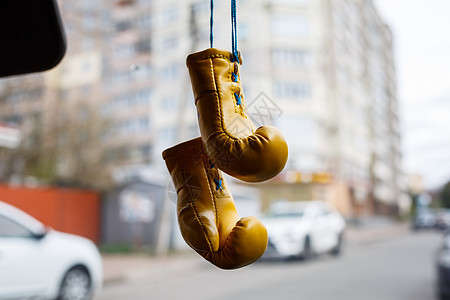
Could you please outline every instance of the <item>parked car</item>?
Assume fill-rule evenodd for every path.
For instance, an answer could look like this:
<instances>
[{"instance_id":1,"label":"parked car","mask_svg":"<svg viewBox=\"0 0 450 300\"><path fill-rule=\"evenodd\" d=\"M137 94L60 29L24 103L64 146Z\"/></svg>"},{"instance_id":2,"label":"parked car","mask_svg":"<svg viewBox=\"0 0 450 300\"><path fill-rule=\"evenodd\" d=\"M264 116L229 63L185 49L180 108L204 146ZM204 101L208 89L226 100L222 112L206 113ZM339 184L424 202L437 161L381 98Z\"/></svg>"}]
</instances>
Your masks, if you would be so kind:
<instances>
[{"instance_id":1,"label":"parked car","mask_svg":"<svg viewBox=\"0 0 450 300\"><path fill-rule=\"evenodd\" d=\"M444 236L444 242L441 248L438 253L437 259L438 287L438 291L439 299L444 300L450 300L450 232L446 232L448 233Z\"/></svg>"},{"instance_id":2,"label":"parked car","mask_svg":"<svg viewBox=\"0 0 450 300\"><path fill-rule=\"evenodd\" d=\"M102 286L102 264L101 257L94 243L87 239L77 236L60 232L47 227L40 222L24 212L8 204L0 202L0 299L46 299L79 300L90 299Z\"/></svg>"},{"instance_id":3,"label":"parked car","mask_svg":"<svg viewBox=\"0 0 450 300\"><path fill-rule=\"evenodd\" d=\"M436 224L436 212L428 208L418 208L416 212L413 219L412 220L412 227L414 230L435 228Z\"/></svg>"},{"instance_id":4,"label":"parked car","mask_svg":"<svg viewBox=\"0 0 450 300\"><path fill-rule=\"evenodd\" d=\"M341 253L345 222L341 214L332 208L324 202L316 201L284 202L278 202L271 206L265 217L262 218L263 222L267 227L269 239L268 246L264 258L278 258L301 257L307 260L311 255L315 254L328 252L335 255Z\"/></svg>"},{"instance_id":5,"label":"parked car","mask_svg":"<svg viewBox=\"0 0 450 300\"><path fill-rule=\"evenodd\" d=\"M436 222L435 227L438 229L445 230L450 229L450 209L440 209L436 214Z\"/></svg>"}]
</instances>

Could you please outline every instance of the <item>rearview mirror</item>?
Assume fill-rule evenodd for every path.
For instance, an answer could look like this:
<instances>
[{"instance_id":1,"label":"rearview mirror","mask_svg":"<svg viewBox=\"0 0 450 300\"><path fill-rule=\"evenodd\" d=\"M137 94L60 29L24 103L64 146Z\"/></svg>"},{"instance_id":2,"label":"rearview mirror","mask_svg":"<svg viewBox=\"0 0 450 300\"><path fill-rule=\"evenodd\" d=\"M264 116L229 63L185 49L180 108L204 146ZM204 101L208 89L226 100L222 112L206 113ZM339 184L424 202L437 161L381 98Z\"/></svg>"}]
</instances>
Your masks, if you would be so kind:
<instances>
[{"instance_id":1,"label":"rearview mirror","mask_svg":"<svg viewBox=\"0 0 450 300\"><path fill-rule=\"evenodd\" d=\"M44 71L52 68L58 64L62 59L65 53L66 47L66 43L61 21L57 5L56 0L0 0L0 39L1 43L0 52L0 77Z\"/></svg>"}]
</instances>

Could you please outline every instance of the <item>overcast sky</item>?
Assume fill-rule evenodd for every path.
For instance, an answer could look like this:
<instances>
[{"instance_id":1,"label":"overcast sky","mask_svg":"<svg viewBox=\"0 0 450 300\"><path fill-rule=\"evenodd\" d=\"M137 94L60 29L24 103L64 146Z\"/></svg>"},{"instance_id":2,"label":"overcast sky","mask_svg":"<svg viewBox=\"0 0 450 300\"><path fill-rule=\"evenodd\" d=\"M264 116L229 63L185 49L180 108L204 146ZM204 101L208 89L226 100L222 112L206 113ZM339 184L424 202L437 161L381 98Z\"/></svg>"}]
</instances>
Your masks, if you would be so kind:
<instances>
[{"instance_id":1,"label":"overcast sky","mask_svg":"<svg viewBox=\"0 0 450 300\"><path fill-rule=\"evenodd\" d=\"M403 133L404 165L408 173L421 173L427 188L435 188L450 179L450 0L374 0L375 5L379 8L380 13L392 30L394 35L397 66L398 94L400 104Z\"/></svg>"}]
</instances>

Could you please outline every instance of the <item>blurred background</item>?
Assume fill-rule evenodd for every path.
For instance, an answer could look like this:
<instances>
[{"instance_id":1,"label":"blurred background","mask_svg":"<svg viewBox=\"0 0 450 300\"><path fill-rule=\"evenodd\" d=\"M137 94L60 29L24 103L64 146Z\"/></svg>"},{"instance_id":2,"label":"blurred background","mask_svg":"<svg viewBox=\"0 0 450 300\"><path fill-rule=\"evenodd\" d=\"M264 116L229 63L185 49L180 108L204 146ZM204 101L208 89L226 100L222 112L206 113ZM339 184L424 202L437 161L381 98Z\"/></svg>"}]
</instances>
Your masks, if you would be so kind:
<instances>
[{"instance_id":1,"label":"blurred background","mask_svg":"<svg viewBox=\"0 0 450 300\"><path fill-rule=\"evenodd\" d=\"M433 299L439 293L435 254L443 243L442 232L450 228L450 124L447 116L450 111L450 77L449 2L442 0L238 0L238 48L243 57L242 80L247 111L255 125L274 125L283 132L289 147L289 160L284 170L270 181L258 184L247 184L228 177L240 215L263 215L275 202L325 201L346 220L343 256L338 260L320 256L311 263L300 260L266 261L233 273L215 270L191 253L180 236L175 215L176 194L161 156L164 149L199 135L195 106L185 61L187 54L209 48L210 0L149 1L139 0L59 0L59 6L69 48L61 64L47 72L0 79L0 200L18 207L54 229L88 238L102 250L105 286L98 299L170 299L189 298L191 290L204 289L204 299L224 299L233 296L244 296L249 299L299 299ZM215 1L214 26L214 47L231 51L230 1ZM173 285L182 287L186 294L173 290ZM220 293L222 283L228 291ZM411 229L434 229L418 232ZM210 280L207 288L201 283Z\"/></svg>"}]
</instances>

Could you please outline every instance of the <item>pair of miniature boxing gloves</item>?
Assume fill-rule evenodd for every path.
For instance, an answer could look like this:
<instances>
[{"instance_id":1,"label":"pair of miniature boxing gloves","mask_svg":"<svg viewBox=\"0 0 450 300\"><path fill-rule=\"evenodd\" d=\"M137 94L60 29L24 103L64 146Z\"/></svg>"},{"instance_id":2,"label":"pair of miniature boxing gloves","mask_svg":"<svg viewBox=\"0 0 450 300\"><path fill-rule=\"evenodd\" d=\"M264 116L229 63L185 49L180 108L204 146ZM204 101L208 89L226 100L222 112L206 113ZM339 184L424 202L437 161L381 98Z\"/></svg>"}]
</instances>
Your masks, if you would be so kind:
<instances>
[{"instance_id":1,"label":"pair of miniature boxing gloves","mask_svg":"<svg viewBox=\"0 0 450 300\"><path fill-rule=\"evenodd\" d=\"M280 131L274 127L264 126L255 129L244 108L244 99L240 80L239 69L242 62L240 55L236 56L227 51L210 48L203 51L191 54L186 58L197 110L201 137L184 142L166 150L162 154L177 191L177 215L181 233L187 244L208 261L220 268L233 269L248 265L260 258L265 252L268 240L266 227L255 217L239 217L231 194L222 175L222 171L238 179L249 182L261 182L276 176L285 166L288 154L287 145Z\"/></svg>"}]
</instances>

